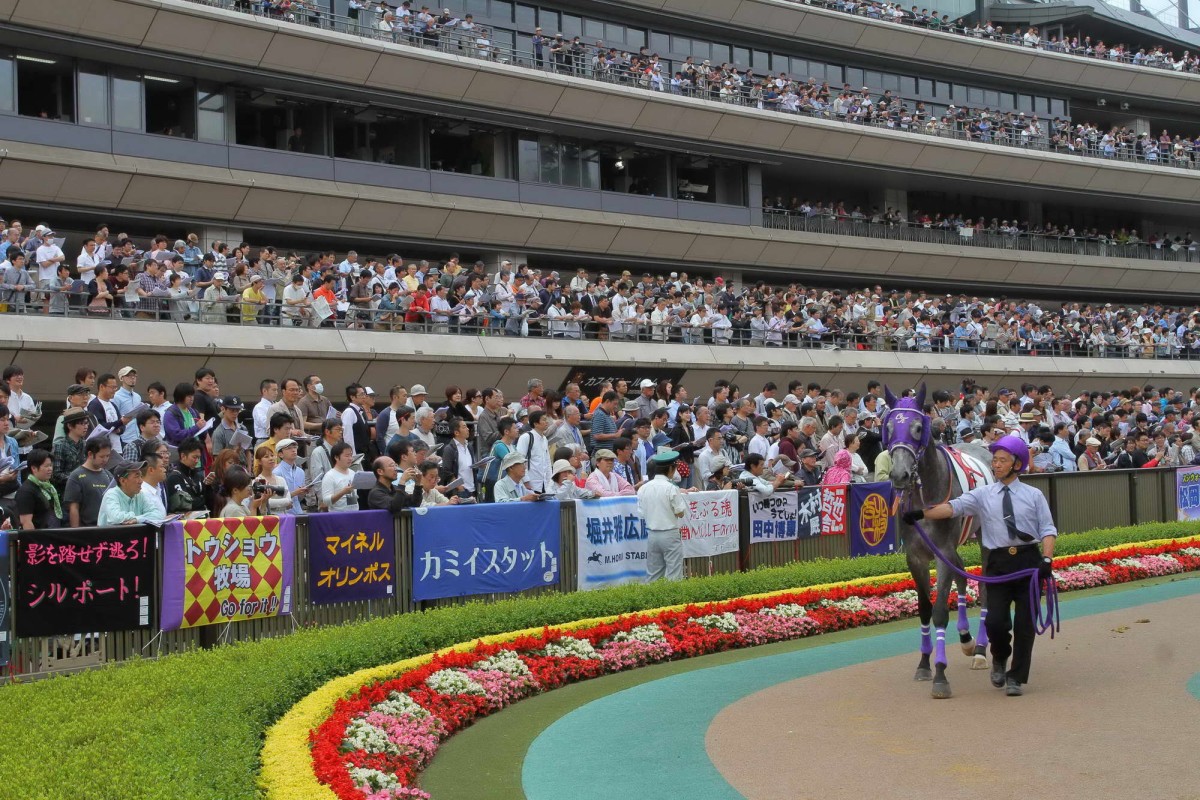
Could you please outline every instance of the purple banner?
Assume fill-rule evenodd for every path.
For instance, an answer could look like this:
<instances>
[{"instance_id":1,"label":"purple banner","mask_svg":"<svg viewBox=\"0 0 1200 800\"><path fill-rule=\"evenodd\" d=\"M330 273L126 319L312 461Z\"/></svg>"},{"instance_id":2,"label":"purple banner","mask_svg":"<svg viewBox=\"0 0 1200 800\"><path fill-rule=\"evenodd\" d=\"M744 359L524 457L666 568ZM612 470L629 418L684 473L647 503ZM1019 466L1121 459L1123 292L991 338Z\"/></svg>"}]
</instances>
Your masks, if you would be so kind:
<instances>
[{"instance_id":1,"label":"purple banner","mask_svg":"<svg viewBox=\"0 0 1200 800\"><path fill-rule=\"evenodd\" d=\"M851 557L891 553L896 552L896 522L890 513L893 495L893 489L890 482L851 484L849 488L849 512L846 525Z\"/></svg>"},{"instance_id":2,"label":"purple banner","mask_svg":"<svg viewBox=\"0 0 1200 800\"><path fill-rule=\"evenodd\" d=\"M395 593L396 570L395 520L387 510L315 514L308 517L309 541L309 591L311 600L315 605L389 598Z\"/></svg>"}]
</instances>

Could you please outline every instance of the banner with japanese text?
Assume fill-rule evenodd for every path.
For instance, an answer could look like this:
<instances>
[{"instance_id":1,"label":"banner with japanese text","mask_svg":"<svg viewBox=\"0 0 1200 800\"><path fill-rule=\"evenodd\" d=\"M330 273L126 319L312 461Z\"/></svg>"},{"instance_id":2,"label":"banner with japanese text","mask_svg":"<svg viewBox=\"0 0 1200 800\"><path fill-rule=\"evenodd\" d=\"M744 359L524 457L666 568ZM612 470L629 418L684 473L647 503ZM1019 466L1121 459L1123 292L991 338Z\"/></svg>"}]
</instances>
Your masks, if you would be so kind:
<instances>
[{"instance_id":1,"label":"banner with japanese text","mask_svg":"<svg viewBox=\"0 0 1200 800\"><path fill-rule=\"evenodd\" d=\"M380 599L392 596L395 590L395 520L389 512L381 510L321 513L308 515L309 595L314 605Z\"/></svg>"},{"instance_id":2,"label":"banner with japanese text","mask_svg":"<svg viewBox=\"0 0 1200 800\"><path fill-rule=\"evenodd\" d=\"M1175 475L1177 499L1177 521L1183 521L1200 520L1200 467L1195 466L1177 468Z\"/></svg>"},{"instance_id":3,"label":"banner with japanese text","mask_svg":"<svg viewBox=\"0 0 1200 800\"><path fill-rule=\"evenodd\" d=\"M413 513L413 555L412 572L414 601L493 593L512 593L536 587L558 585L560 572L560 503L547 501L422 508Z\"/></svg>"},{"instance_id":4,"label":"banner with japanese text","mask_svg":"<svg viewBox=\"0 0 1200 800\"><path fill-rule=\"evenodd\" d=\"M847 485L820 486L821 498L821 535L844 535L847 531Z\"/></svg>"},{"instance_id":5,"label":"banner with japanese text","mask_svg":"<svg viewBox=\"0 0 1200 800\"><path fill-rule=\"evenodd\" d=\"M788 541L798 539L798 525L799 494L794 491L776 491L771 495L764 497L754 492L748 493L751 542Z\"/></svg>"},{"instance_id":6,"label":"banner with japanese text","mask_svg":"<svg viewBox=\"0 0 1200 800\"><path fill-rule=\"evenodd\" d=\"M17 637L35 637L94 632L132 630L149 626L154 588L156 533L149 525L97 529L56 529L20 532L12 541L12 557L15 563L14 611Z\"/></svg>"},{"instance_id":7,"label":"banner with japanese text","mask_svg":"<svg viewBox=\"0 0 1200 800\"><path fill-rule=\"evenodd\" d=\"M688 507L680 526L684 558L713 556L739 550L738 492L730 490L692 493L685 495Z\"/></svg>"},{"instance_id":8,"label":"banner with japanese text","mask_svg":"<svg viewBox=\"0 0 1200 800\"><path fill-rule=\"evenodd\" d=\"M638 515L637 496L619 496L575 502L577 529L577 562L578 590L588 590L629 583L645 582L647 575L646 561L648 532L644 520Z\"/></svg>"},{"instance_id":9,"label":"banner with japanese text","mask_svg":"<svg viewBox=\"0 0 1200 800\"><path fill-rule=\"evenodd\" d=\"M296 520L293 516L222 518L169 523L164 529L162 608L160 624L163 631L218 623L286 615L291 613Z\"/></svg>"},{"instance_id":10,"label":"banner with japanese text","mask_svg":"<svg viewBox=\"0 0 1200 800\"><path fill-rule=\"evenodd\" d=\"M822 532L822 493L820 487L801 487L797 492L798 497L797 516L797 528L798 538L808 538L820 536Z\"/></svg>"},{"instance_id":11,"label":"banner with japanese text","mask_svg":"<svg viewBox=\"0 0 1200 800\"><path fill-rule=\"evenodd\" d=\"M851 484L849 490L849 513L848 524L849 548L851 557L892 553L896 551L897 536L895 519L889 512L892 504L893 488L890 481L866 484Z\"/></svg>"},{"instance_id":12,"label":"banner with japanese text","mask_svg":"<svg viewBox=\"0 0 1200 800\"><path fill-rule=\"evenodd\" d=\"M0 666L5 666L9 663L11 650L10 632L12 621L12 611L10 579L9 532L0 530Z\"/></svg>"}]
</instances>

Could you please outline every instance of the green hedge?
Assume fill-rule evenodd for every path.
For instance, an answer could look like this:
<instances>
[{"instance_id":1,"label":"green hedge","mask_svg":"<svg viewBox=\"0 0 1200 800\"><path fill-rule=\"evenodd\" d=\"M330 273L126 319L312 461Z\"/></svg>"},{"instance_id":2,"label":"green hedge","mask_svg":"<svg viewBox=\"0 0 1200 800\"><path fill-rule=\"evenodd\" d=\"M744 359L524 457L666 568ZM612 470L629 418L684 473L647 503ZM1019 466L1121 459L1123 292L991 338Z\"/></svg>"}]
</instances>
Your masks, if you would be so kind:
<instances>
[{"instance_id":1,"label":"green hedge","mask_svg":"<svg viewBox=\"0 0 1200 800\"><path fill-rule=\"evenodd\" d=\"M545 595L486 604L477 603L326 628L303 630L285 637L121 665L73 676L0 687L0 795L25 798L140 798L237 800L257 797L256 776L263 731L298 700L334 676L420 654L488 634L681 603L718 600L754 593L905 571L903 555L823 560L678 582L623 586L595 592ZM1180 523L1093 531L1059 537L1058 552L1064 555L1123 543L1195 534L1195 525ZM978 549L963 548L967 563L978 563Z\"/></svg>"}]
</instances>

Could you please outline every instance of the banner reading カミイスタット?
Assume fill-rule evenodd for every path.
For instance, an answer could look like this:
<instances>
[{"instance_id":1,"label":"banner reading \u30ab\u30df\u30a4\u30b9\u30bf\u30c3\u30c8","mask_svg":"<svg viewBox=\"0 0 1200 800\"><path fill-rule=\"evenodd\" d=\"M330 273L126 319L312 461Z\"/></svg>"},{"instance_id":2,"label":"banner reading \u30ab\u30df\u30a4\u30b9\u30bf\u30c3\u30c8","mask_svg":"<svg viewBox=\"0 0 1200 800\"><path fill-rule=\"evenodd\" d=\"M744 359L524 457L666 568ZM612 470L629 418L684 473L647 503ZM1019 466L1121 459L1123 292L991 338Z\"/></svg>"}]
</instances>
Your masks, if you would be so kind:
<instances>
[{"instance_id":1,"label":"banner reading \u30ab\u30df\u30a4\u30b9\u30bf\u30c3\u30c8","mask_svg":"<svg viewBox=\"0 0 1200 800\"><path fill-rule=\"evenodd\" d=\"M1194 466L1177 468L1176 473L1177 515L1177 521L1200 520L1200 467Z\"/></svg>"},{"instance_id":2,"label":"banner reading \u30ab\u30df\u30a4\u30b9\u30bf\u30c3\u30c8","mask_svg":"<svg viewBox=\"0 0 1200 800\"><path fill-rule=\"evenodd\" d=\"M293 563L295 548L295 518L266 516L201 520L170 523L164 530L161 629L170 630L234 621L291 614Z\"/></svg>"},{"instance_id":3,"label":"banner reading \u30ab\u30df\u30a4\u30b9\u30bf\u30c3\u30c8","mask_svg":"<svg viewBox=\"0 0 1200 800\"><path fill-rule=\"evenodd\" d=\"M585 501L575 501L577 528L577 573L579 590L588 590L629 583L645 582L647 575L646 560L648 533L644 520L638 515L637 496L618 496Z\"/></svg>"}]
</instances>

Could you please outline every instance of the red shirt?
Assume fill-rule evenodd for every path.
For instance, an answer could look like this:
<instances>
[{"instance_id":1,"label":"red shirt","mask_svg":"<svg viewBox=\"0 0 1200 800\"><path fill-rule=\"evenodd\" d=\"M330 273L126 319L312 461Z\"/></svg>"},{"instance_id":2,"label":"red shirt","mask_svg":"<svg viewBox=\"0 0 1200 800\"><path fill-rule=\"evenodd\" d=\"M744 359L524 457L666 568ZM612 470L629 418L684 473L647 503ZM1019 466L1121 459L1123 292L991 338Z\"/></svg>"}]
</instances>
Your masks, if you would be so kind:
<instances>
[{"instance_id":1,"label":"red shirt","mask_svg":"<svg viewBox=\"0 0 1200 800\"><path fill-rule=\"evenodd\" d=\"M422 290L415 295L405 315L405 321L411 323L416 323L423 322L428 318L427 313L419 313L422 312L428 312L430 308L429 295Z\"/></svg>"}]
</instances>

